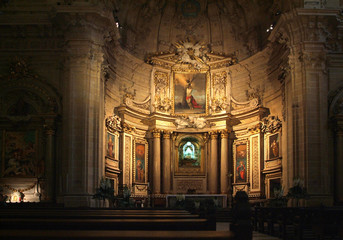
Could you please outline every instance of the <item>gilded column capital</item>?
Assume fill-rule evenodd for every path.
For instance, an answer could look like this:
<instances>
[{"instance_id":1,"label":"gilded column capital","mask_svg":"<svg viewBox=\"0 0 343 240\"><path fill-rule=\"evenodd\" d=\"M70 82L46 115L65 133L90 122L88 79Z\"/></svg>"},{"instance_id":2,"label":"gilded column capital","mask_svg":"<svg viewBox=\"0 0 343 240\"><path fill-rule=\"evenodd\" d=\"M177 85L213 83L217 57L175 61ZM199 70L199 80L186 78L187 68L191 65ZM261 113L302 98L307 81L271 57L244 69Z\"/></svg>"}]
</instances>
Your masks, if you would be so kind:
<instances>
[{"instance_id":1,"label":"gilded column capital","mask_svg":"<svg viewBox=\"0 0 343 240\"><path fill-rule=\"evenodd\" d=\"M223 130L219 130L218 133L219 133L221 138L228 138L229 134L230 134L230 130L226 129L221 129Z\"/></svg>"},{"instance_id":2,"label":"gilded column capital","mask_svg":"<svg viewBox=\"0 0 343 240\"><path fill-rule=\"evenodd\" d=\"M164 130L163 133L163 138L166 139L170 139L171 137L172 131L168 131Z\"/></svg>"},{"instance_id":3,"label":"gilded column capital","mask_svg":"<svg viewBox=\"0 0 343 240\"><path fill-rule=\"evenodd\" d=\"M161 136L161 132L163 132L159 129L153 129L152 132L154 138L160 138Z\"/></svg>"},{"instance_id":4,"label":"gilded column capital","mask_svg":"<svg viewBox=\"0 0 343 240\"><path fill-rule=\"evenodd\" d=\"M217 130L209 132L210 137L211 141L213 139L217 139L218 135L218 131Z\"/></svg>"}]
</instances>

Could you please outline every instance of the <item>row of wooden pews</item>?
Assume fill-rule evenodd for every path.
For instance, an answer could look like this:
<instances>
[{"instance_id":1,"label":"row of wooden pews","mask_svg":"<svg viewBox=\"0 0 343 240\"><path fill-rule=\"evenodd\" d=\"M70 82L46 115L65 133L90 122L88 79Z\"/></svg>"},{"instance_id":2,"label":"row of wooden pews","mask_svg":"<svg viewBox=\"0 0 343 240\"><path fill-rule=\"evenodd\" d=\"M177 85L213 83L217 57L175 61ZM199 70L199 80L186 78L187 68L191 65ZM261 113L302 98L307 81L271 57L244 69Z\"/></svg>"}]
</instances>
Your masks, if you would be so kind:
<instances>
[{"instance_id":1,"label":"row of wooden pews","mask_svg":"<svg viewBox=\"0 0 343 240\"><path fill-rule=\"evenodd\" d=\"M233 233L224 231L216 232L216 222L210 219L204 218L200 218L197 214L192 214L184 210L152 209L91 209L59 208L2 208L0 211L0 233L1 239L21 239L24 237L31 239L137 239L233 239Z\"/></svg>"},{"instance_id":2,"label":"row of wooden pews","mask_svg":"<svg viewBox=\"0 0 343 240\"><path fill-rule=\"evenodd\" d=\"M343 239L343 207L326 207L308 208L284 207L276 208L270 207L255 207L253 218L253 224L254 230L271 235L276 236L282 239L309 239Z\"/></svg>"}]
</instances>

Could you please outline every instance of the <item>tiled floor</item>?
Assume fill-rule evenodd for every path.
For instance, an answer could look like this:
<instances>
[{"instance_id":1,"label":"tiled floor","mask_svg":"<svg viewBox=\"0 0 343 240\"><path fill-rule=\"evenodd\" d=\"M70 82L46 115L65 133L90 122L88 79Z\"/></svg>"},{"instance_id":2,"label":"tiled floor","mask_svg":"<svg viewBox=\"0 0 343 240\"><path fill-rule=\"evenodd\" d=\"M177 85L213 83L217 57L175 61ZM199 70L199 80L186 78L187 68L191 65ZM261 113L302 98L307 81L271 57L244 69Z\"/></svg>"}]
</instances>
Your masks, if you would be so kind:
<instances>
[{"instance_id":1,"label":"tiled floor","mask_svg":"<svg viewBox=\"0 0 343 240\"><path fill-rule=\"evenodd\" d=\"M279 240L281 239L271 236L267 235L257 232L253 232L253 240ZM230 224L227 222L217 222L217 231L226 231L230 230Z\"/></svg>"}]
</instances>

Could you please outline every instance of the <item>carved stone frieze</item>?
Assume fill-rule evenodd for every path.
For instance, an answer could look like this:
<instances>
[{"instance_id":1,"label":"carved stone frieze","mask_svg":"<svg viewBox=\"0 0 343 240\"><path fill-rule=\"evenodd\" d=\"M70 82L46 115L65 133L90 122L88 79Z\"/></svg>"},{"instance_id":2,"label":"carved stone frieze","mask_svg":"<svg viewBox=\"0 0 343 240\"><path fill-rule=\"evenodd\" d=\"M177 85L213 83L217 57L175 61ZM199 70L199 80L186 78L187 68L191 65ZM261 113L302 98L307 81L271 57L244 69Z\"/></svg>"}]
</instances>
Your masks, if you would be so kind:
<instances>
[{"instance_id":1,"label":"carved stone frieze","mask_svg":"<svg viewBox=\"0 0 343 240\"><path fill-rule=\"evenodd\" d=\"M264 133L274 133L280 130L282 126L282 123L280 119L276 116L269 116L264 118L263 117L262 122L261 131Z\"/></svg>"},{"instance_id":2,"label":"carved stone frieze","mask_svg":"<svg viewBox=\"0 0 343 240\"><path fill-rule=\"evenodd\" d=\"M231 113L234 115L246 112L251 110L259 106L260 104L259 100L257 98L249 100L250 101L240 102L236 101L231 95Z\"/></svg>"},{"instance_id":3,"label":"carved stone frieze","mask_svg":"<svg viewBox=\"0 0 343 240\"><path fill-rule=\"evenodd\" d=\"M304 52L300 54L299 59L300 61L304 63L307 68L323 70L323 72L326 68L326 54L323 52L313 53L315 52Z\"/></svg>"},{"instance_id":4,"label":"carved stone frieze","mask_svg":"<svg viewBox=\"0 0 343 240\"><path fill-rule=\"evenodd\" d=\"M251 188L256 190L260 188L260 176L259 157L259 151L258 136L254 136L251 140L252 156L251 155L252 161L252 169L252 180L251 178L252 183Z\"/></svg>"},{"instance_id":5,"label":"carved stone frieze","mask_svg":"<svg viewBox=\"0 0 343 240\"><path fill-rule=\"evenodd\" d=\"M132 126L131 126L128 124L124 122L123 121L121 127L123 132L130 133L134 133L136 130L136 128Z\"/></svg>"},{"instance_id":6,"label":"carved stone frieze","mask_svg":"<svg viewBox=\"0 0 343 240\"><path fill-rule=\"evenodd\" d=\"M172 105L171 106L171 101L168 94L169 84L168 73L162 72L157 70L154 74L155 95L155 99L154 106L156 111L166 112L170 112Z\"/></svg>"},{"instance_id":7,"label":"carved stone frieze","mask_svg":"<svg viewBox=\"0 0 343 240\"><path fill-rule=\"evenodd\" d=\"M143 102L136 101L132 98L134 98L133 95L129 94L125 94L124 98L123 99L124 104L130 108L141 112L147 114L151 113L150 112L150 107L151 99L149 95Z\"/></svg>"},{"instance_id":8,"label":"carved stone frieze","mask_svg":"<svg viewBox=\"0 0 343 240\"><path fill-rule=\"evenodd\" d=\"M176 124L177 129L192 128L196 128L201 129L212 125L204 118L200 117L187 116L183 116L178 118L174 121L175 126Z\"/></svg>"},{"instance_id":9,"label":"carved stone frieze","mask_svg":"<svg viewBox=\"0 0 343 240\"><path fill-rule=\"evenodd\" d=\"M261 132L262 124L263 123L258 123L258 124L248 127L248 132L251 134L253 134Z\"/></svg>"},{"instance_id":10,"label":"carved stone frieze","mask_svg":"<svg viewBox=\"0 0 343 240\"><path fill-rule=\"evenodd\" d=\"M190 189L194 189L198 192L202 192L204 190L203 181L204 180L187 180L183 179L181 180L177 180L176 183L176 192L180 192L185 193Z\"/></svg>"},{"instance_id":11,"label":"carved stone frieze","mask_svg":"<svg viewBox=\"0 0 343 240\"><path fill-rule=\"evenodd\" d=\"M176 71L185 71L188 69L192 70L193 72L197 70L200 71L211 69L217 69L230 66L237 63L237 58L233 55L225 55L222 53L215 53L210 51L207 44L193 40L188 39L184 41L179 41L173 44L174 50L166 52L159 52L152 54L148 57L146 61L150 64L161 67L167 69L171 68Z\"/></svg>"},{"instance_id":12,"label":"carved stone frieze","mask_svg":"<svg viewBox=\"0 0 343 240\"><path fill-rule=\"evenodd\" d=\"M213 74L212 79L213 79L212 83L213 89L212 96L210 104L210 108L213 113L225 111L227 107L228 103L227 102L226 90L227 82L227 73L228 72L224 71L222 72Z\"/></svg>"},{"instance_id":13,"label":"carved stone frieze","mask_svg":"<svg viewBox=\"0 0 343 240\"><path fill-rule=\"evenodd\" d=\"M122 130L122 125L121 118L119 116L115 115L114 115L112 116L111 116L107 118L106 117L105 124L106 126L108 131L113 132L118 131L118 132ZM124 123L123 125L128 125Z\"/></svg>"}]
</instances>

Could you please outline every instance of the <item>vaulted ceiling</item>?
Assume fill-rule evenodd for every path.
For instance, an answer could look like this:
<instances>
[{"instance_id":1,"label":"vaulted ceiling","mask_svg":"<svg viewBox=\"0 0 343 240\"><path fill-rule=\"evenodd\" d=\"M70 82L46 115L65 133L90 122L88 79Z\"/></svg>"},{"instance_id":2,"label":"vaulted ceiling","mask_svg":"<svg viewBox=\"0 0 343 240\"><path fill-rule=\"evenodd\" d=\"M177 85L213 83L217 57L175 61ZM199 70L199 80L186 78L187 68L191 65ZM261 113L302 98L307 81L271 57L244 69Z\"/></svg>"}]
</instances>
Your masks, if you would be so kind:
<instances>
[{"instance_id":1,"label":"vaulted ceiling","mask_svg":"<svg viewBox=\"0 0 343 240\"><path fill-rule=\"evenodd\" d=\"M189 40L206 44L212 51L227 54L235 54L239 60L245 59L259 51L265 46L267 37L270 33L266 30L275 25L281 13L298 6L300 1L290 0L280 1L282 0L115 0L116 9L114 12L114 16L120 27L121 38L121 42L124 48L134 55L142 59L151 53L171 50L173 43L180 41Z\"/></svg>"}]
</instances>

